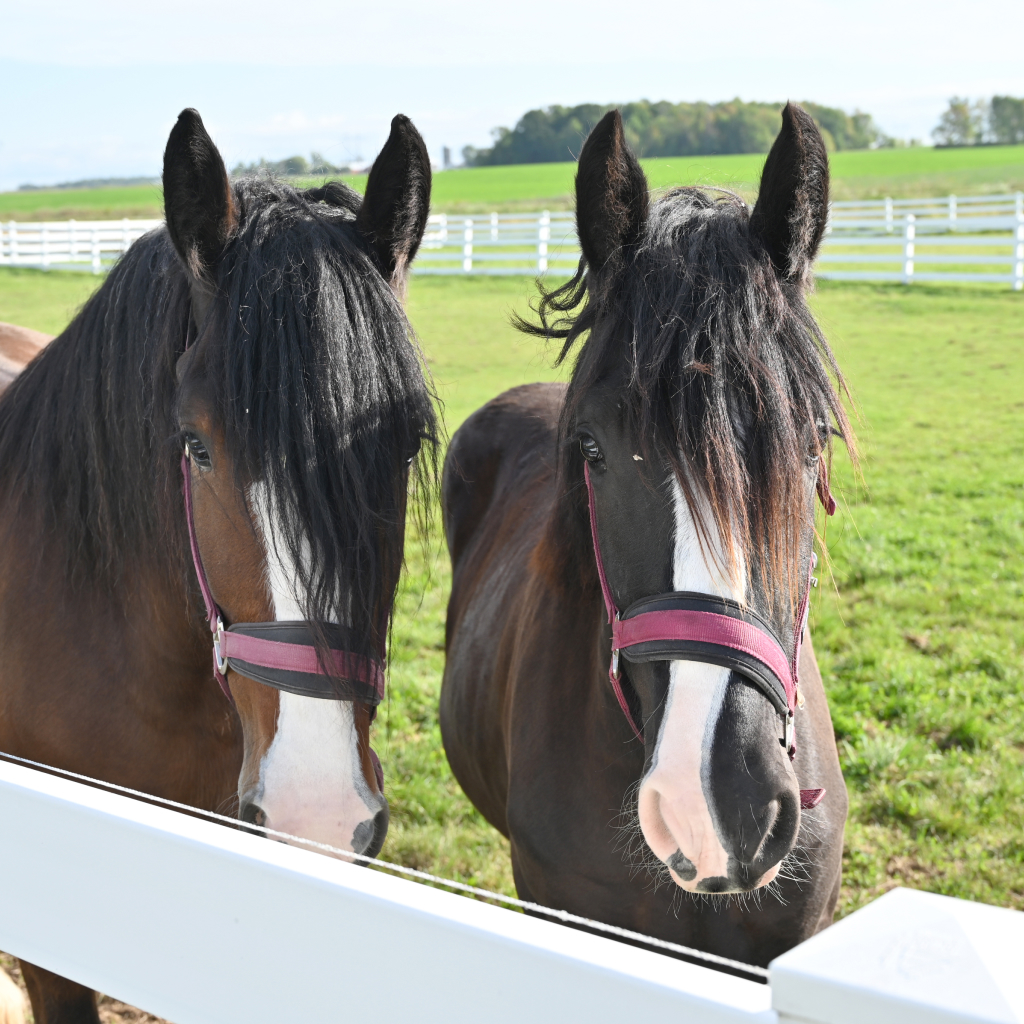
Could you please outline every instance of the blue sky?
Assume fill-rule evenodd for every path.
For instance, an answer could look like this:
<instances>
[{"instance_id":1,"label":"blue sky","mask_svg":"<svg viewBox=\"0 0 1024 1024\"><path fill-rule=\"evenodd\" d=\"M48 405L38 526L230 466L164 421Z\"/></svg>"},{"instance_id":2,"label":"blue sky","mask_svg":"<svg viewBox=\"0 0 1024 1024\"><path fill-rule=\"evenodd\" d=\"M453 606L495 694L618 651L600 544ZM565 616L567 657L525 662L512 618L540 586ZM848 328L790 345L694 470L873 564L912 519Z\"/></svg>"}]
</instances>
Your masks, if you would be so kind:
<instances>
[{"instance_id":1,"label":"blue sky","mask_svg":"<svg viewBox=\"0 0 1024 1024\"><path fill-rule=\"evenodd\" d=\"M386 136L391 115L402 110L419 125L436 159L444 146L487 145L494 125L511 125L525 109L554 103L613 102L640 98L713 101L736 97L769 101L801 98L870 111L889 134L926 139L950 95L1024 94L1024 3L986 0L971 3L802 0L708 2L519 0L502 5L466 0L286 4L283 0L130 2L0 2L0 189L88 177L158 174L166 135L182 107L197 106L229 163L319 151L336 163L373 156Z\"/></svg>"}]
</instances>

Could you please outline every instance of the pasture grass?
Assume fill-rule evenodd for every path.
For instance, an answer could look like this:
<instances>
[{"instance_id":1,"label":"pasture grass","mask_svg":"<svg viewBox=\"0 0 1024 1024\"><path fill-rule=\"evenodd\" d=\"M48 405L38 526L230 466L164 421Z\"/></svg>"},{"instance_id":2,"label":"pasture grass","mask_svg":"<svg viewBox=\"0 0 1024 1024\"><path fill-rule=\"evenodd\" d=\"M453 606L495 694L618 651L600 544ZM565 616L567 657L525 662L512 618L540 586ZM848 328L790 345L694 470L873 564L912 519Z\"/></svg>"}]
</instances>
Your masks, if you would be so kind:
<instances>
[{"instance_id":1,"label":"pasture grass","mask_svg":"<svg viewBox=\"0 0 1024 1024\"><path fill-rule=\"evenodd\" d=\"M1024 909L1024 672L1024 295L996 287L885 286L825 282L811 300L848 377L857 413L863 476L838 452L832 480L841 510L826 526L833 575L815 594L812 625L851 798L840 914L899 884ZM443 664L444 614L451 573L435 525L426 538L412 533L397 610L388 701L381 709L374 741L384 764L393 822L382 856L430 872L513 894L507 844L468 803L446 767L435 710ZM558 378L545 345L518 336L506 322L509 310L526 311L533 284L526 278L413 278L408 307L434 376L449 432L492 395L521 382ZM53 332L97 282L87 275L0 270L0 318Z\"/></svg>"},{"instance_id":2,"label":"pasture grass","mask_svg":"<svg viewBox=\"0 0 1024 1024\"><path fill-rule=\"evenodd\" d=\"M161 186L147 185L102 187L82 189L46 189L0 193L0 220L37 221L77 219L82 220L97 220L131 218L147 219L164 217Z\"/></svg>"},{"instance_id":3,"label":"pasture grass","mask_svg":"<svg viewBox=\"0 0 1024 1024\"><path fill-rule=\"evenodd\" d=\"M837 200L997 193L1024 190L1024 146L994 146L957 149L916 148L834 152L830 155L833 197ZM432 208L437 212L466 213L532 211L541 209L560 210L571 209L575 162L454 169L433 175ZM0 193L0 220L118 219L124 217L163 217L162 193L158 185L69 190L41 190ZM654 189L683 185L721 186L739 192L749 201L755 198L764 155L756 154L645 159L641 161ZM366 175L353 175L342 178L361 192L365 189ZM323 179L309 180L301 184L320 184Z\"/></svg>"}]
</instances>

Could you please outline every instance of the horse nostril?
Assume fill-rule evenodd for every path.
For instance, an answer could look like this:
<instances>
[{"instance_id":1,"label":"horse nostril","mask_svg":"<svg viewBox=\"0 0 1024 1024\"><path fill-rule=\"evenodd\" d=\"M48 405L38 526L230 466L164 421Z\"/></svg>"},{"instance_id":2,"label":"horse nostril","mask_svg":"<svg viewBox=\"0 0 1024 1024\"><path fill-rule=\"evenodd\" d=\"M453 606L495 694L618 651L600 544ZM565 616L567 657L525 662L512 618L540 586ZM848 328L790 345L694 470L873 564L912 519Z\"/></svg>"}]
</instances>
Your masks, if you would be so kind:
<instances>
[{"instance_id":1,"label":"horse nostril","mask_svg":"<svg viewBox=\"0 0 1024 1024\"><path fill-rule=\"evenodd\" d=\"M239 814L239 819L244 822L260 826L266 826L266 815L263 809L258 805L252 802L247 802L242 804Z\"/></svg>"},{"instance_id":2,"label":"horse nostril","mask_svg":"<svg viewBox=\"0 0 1024 1024\"><path fill-rule=\"evenodd\" d=\"M389 821L389 809L386 801L383 806L372 818L359 823L353 833L352 845L355 852L367 857L376 857L383 845L387 832Z\"/></svg>"},{"instance_id":3,"label":"horse nostril","mask_svg":"<svg viewBox=\"0 0 1024 1024\"><path fill-rule=\"evenodd\" d=\"M679 877L685 881L691 881L697 876L697 870L695 866L678 848L675 853L666 861L667 866Z\"/></svg>"}]
</instances>

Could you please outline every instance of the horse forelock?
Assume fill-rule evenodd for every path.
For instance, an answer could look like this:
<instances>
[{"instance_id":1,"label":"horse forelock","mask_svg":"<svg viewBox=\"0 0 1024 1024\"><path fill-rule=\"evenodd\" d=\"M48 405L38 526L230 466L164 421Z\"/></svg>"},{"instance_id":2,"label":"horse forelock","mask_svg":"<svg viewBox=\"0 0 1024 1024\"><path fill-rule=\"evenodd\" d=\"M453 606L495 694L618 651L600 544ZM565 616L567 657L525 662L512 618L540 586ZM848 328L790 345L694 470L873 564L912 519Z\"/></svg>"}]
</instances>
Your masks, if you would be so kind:
<instances>
[{"instance_id":1,"label":"horse forelock","mask_svg":"<svg viewBox=\"0 0 1024 1024\"><path fill-rule=\"evenodd\" d=\"M277 183L251 182L263 203L242 199L243 221L219 268L222 329L212 331L205 359L211 379L225 382L222 403L226 443L238 473L263 480L290 561L299 567L306 617L313 622L337 621L344 607L358 636L367 638L369 655L382 647L402 555L402 528L405 516L405 469L410 460L418 461L416 478L429 481L434 475L436 427L431 399L418 348L398 298L376 268L354 230L354 201L343 193L318 202L322 189L304 195Z\"/></svg>"},{"instance_id":2,"label":"horse forelock","mask_svg":"<svg viewBox=\"0 0 1024 1024\"><path fill-rule=\"evenodd\" d=\"M577 487L583 465L571 435L579 402L597 384L617 387L639 443L649 449L656 445L669 460L710 552L712 533L725 542L724 555L732 563L772 577L771 591L787 593L791 603L799 588L796 551L805 521L792 513L805 503L801 470L808 455L808 427L825 428L820 443L829 449L833 429L853 449L853 435L841 399L845 387L838 365L798 286L783 282L774 271L769 257L749 230L749 209L737 195L680 187L653 204L644 237L614 278L588 289L590 270L582 260L574 279L540 298L541 326L520 324L533 333L563 339L560 360L579 347L560 423L562 488L578 515L586 510Z\"/></svg>"},{"instance_id":3,"label":"horse forelock","mask_svg":"<svg viewBox=\"0 0 1024 1024\"><path fill-rule=\"evenodd\" d=\"M374 646L380 646L401 558L405 461L425 442L415 462L421 480L435 479L435 419L418 349L399 302L368 256L352 228L359 197L340 184L302 192L266 178L234 183L240 214L238 227L217 268L217 296L203 335L204 362L215 388L228 448L239 474L261 474L288 530L285 541L296 553L309 543L313 555L304 584L310 618L331 622L341 580L354 589L353 603L366 608ZM141 562L155 563L179 579L188 553L181 508L175 365L185 348L190 316L189 280L163 227L134 243L68 327L13 383L0 403L0 479L9 494L21 494L27 510L43 512L51 540L64 548L68 578L119 588Z\"/></svg>"}]
</instances>

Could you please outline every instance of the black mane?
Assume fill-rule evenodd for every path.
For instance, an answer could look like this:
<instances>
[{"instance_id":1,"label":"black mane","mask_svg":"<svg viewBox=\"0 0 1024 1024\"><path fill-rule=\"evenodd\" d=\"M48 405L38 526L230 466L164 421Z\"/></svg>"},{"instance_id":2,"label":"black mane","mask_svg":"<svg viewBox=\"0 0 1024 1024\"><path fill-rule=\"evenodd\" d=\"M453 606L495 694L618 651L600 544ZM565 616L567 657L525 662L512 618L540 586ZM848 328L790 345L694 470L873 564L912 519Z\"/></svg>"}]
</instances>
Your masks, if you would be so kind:
<instances>
[{"instance_id":1,"label":"black mane","mask_svg":"<svg viewBox=\"0 0 1024 1024\"><path fill-rule=\"evenodd\" d=\"M836 360L806 303L801 282L781 279L763 245L751 234L749 208L737 195L678 187L652 206L641 241L622 254L621 267L611 281L595 277L583 258L573 279L542 296L538 306L540 325L517 322L528 333L562 340L559 364L581 343L562 416L561 439L567 443L580 395L608 378L624 382L623 396L641 444L660 443L673 467L697 521L708 504L726 546L738 535L746 555L760 553L752 562L795 587L791 566L801 524L791 511L803 507L802 484L793 468L805 464L809 442L828 448L833 431L852 449L853 437L840 395L846 390ZM564 487L569 492L583 475L577 445L562 443ZM737 415L739 406L749 410L750 422ZM809 424L819 430L813 443L807 433Z\"/></svg>"},{"instance_id":2,"label":"black mane","mask_svg":"<svg viewBox=\"0 0 1024 1024\"><path fill-rule=\"evenodd\" d=\"M400 562L405 503L402 472L427 440L420 460L431 475L436 431L431 399L410 327L399 303L353 226L361 198L338 182L304 192L269 179L247 179L232 184L239 215L237 230L217 268L217 299L200 329L206 366L217 387L228 449L239 473L262 477L287 529L284 540L301 569L306 613L313 622L340 617L338 580L348 585L356 633L379 650ZM43 505L48 541L64 545L69 580L119 588L138 563L166 564L179 575L186 556L179 463L181 448L174 406L176 361L185 350L191 311L189 281L164 227L134 243L70 325L12 385L0 403L0 482Z\"/></svg>"}]
</instances>

